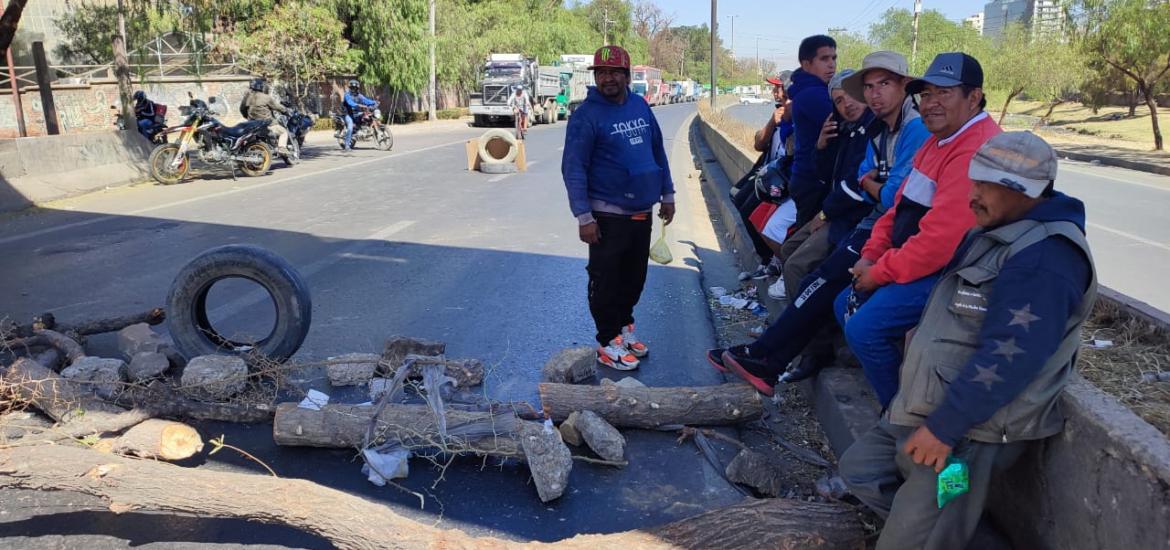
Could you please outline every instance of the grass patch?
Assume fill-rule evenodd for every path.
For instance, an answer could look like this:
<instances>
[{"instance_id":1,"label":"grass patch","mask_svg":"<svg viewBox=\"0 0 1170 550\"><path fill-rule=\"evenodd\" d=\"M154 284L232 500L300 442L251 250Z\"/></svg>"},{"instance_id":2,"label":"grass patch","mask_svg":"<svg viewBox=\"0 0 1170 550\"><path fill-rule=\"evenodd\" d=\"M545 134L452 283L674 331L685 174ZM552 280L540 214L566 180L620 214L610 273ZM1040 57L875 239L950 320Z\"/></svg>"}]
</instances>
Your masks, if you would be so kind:
<instances>
[{"instance_id":1,"label":"grass patch","mask_svg":"<svg viewBox=\"0 0 1170 550\"><path fill-rule=\"evenodd\" d=\"M1149 151L1153 150L1153 134L1149 111L1145 105L1140 105L1132 118L1128 116L1128 107L1103 107L1095 114L1081 103L1067 103L1059 105L1054 109L1046 127L1037 127L1041 118L1048 110L1048 103L1032 101L1013 101L1008 110L1009 116L1004 122L1005 129L1022 129L1037 130L1053 142L1068 141L1096 141L1102 144ZM1170 120L1170 110L1159 109L1160 121L1164 128ZM997 109L989 112L998 119L1002 102L990 101L989 105Z\"/></svg>"},{"instance_id":2,"label":"grass patch","mask_svg":"<svg viewBox=\"0 0 1170 550\"><path fill-rule=\"evenodd\" d=\"M758 129L752 127L737 119L726 114L723 109L738 103L737 97L730 95L717 96L715 110L711 108L709 100L703 99L698 104L698 111L700 118L730 137L732 141L741 147L749 151L754 150L754 136Z\"/></svg>"},{"instance_id":3,"label":"grass patch","mask_svg":"<svg viewBox=\"0 0 1170 550\"><path fill-rule=\"evenodd\" d=\"M1082 337L1089 342L1096 340L1111 340L1114 346L1104 349L1083 347L1079 355L1078 370L1087 379L1165 434L1170 435L1170 381L1144 381L1143 376L1170 371L1170 334L1159 328L1129 315L1116 305L1098 300L1092 315L1083 328Z\"/></svg>"}]
</instances>

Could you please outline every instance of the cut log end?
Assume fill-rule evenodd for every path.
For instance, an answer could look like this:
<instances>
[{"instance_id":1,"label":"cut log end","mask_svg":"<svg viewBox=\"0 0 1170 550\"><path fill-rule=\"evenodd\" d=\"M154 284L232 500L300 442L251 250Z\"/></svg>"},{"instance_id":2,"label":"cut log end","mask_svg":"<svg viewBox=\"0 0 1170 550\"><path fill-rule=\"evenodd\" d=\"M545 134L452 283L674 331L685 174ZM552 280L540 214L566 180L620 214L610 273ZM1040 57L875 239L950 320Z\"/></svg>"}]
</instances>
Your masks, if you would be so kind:
<instances>
[{"instance_id":1,"label":"cut log end","mask_svg":"<svg viewBox=\"0 0 1170 550\"><path fill-rule=\"evenodd\" d=\"M199 434L194 428L182 423L157 419L151 419L133 427L115 440L111 450L116 453L172 461L190 458L202 450L203 442Z\"/></svg>"}]
</instances>

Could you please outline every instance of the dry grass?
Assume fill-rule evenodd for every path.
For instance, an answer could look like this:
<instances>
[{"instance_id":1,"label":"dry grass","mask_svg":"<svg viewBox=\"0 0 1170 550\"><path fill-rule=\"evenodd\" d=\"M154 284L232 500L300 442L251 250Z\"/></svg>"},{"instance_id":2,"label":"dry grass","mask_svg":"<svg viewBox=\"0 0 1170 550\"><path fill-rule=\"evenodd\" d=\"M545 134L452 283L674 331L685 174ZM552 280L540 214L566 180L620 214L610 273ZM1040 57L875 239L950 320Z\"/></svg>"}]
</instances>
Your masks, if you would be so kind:
<instances>
[{"instance_id":1,"label":"dry grass","mask_svg":"<svg viewBox=\"0 0 1170 550\"><path fill-rule=\"evenodd\" d=\"M749 151L753 150L754 140L754 135L759 128L754 128L724 113L724 109L737 103L737 97L730 95L717 96L715 111L710 108L709 101L704 100L698 103L698 110L700 118L730 137L737 145Z\"/></svg>"},{"instance_id":2,"label":"dry grass","mask_svg":"<svg viewBox=\"0 0 1170 550\"><path fill-rule=\"evenodd\" d=\"M1028 129L1036 131L1054 144L1065 143L1088 145L1101 145L1153 152L1153 136L1149 110L1141 104L1133 117L1128 117L1128 107L1103 107L1095 114L1090 109L1079 103L1068 103L1057 106L1047 126L1037 127L1040 119L1048 110L1047 103L1031 101L1014 101L1009 107L1009 117L1005 118L1004 127L1010 129ZM989 112L998 118L1002 100L990 104L995 110ZM1160 120L1165 127L1165 112L1160 108Z\"/></svg>"},{"instance_id":3,"label":"dry grass","mask_svg":"<svg viewBox=\"0 0 1170 550\"><path fill-rule=\"evenodd\" d=\"M1084 327L1082 335L1089 344L1094 340L1111 340L1114 346L1104 349L1095 349L1090 346L1082 347L1077 368L1084 377L1131 409L1139 416L1164 433L1170 435L1170 382L1143 382L1143 374L1170 372L1170 334L1140 319L1133 318L1114 305L1098 301L1092 316Z\"/></svg>"}]
</instances>

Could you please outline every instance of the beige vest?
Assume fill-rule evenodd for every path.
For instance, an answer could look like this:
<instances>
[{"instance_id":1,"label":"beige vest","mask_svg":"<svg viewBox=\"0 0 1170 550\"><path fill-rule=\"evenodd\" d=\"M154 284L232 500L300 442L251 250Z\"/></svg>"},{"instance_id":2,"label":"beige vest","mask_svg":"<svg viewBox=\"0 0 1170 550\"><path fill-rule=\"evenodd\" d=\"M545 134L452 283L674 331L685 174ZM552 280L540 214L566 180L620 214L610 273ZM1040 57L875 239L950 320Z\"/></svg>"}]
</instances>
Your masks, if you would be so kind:
<instances>
[{"instance_id":1,"label":"beige vest","mask_svg":"<svg viewBox=\"0 0 1170 550\"><path fill-rule=\"evenodd\" d=\"M1080 328L1090 313L1096 296L1097 282L1088 245L1082 232L1075 224L1066 221L1044 222L1021 220L987 232L975 234L961 261L945 273L933 289L901 367L899 391L889 408L890 423L917 427L942 403L949 385L959 374L979 345L977 338L984 320L987 301L994 291L995 280L1007 259L1024 249L1047 238L1065 238L1080 248L1089 260L1091 281L1077 312L1067 320L1062 341L1055 353L1049 357L1038 374L1017 398L997 411L989 420L971 429L966 436L977 441L995 443L1046 438L1063 430L1064 417L1059 408L1059 396L1072 373L1080 343Z\"/></svg>"}]
</instances>

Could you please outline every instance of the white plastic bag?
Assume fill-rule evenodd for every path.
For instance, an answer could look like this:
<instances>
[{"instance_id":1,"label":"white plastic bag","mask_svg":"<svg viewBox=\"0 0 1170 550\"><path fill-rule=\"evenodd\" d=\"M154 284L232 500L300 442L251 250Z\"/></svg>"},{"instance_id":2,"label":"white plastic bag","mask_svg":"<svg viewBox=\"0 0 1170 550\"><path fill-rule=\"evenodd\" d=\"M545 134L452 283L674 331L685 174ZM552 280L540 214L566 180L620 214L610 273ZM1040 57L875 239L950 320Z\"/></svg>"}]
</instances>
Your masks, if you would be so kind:
<instances>
[{"instance_id":1,"label":"white plastic bag","mask_svg":"<svg viewBox=\"0 0 1170 550\"><path fill-rule=\"evenodd\" d=\"M673 257L671 253L666 239L665 220L662 220L662 228L660 236L652 245L649 252L650 259L661 264L668 264L673 261Z\"/></svg>"}]
</instances>

